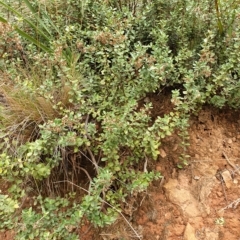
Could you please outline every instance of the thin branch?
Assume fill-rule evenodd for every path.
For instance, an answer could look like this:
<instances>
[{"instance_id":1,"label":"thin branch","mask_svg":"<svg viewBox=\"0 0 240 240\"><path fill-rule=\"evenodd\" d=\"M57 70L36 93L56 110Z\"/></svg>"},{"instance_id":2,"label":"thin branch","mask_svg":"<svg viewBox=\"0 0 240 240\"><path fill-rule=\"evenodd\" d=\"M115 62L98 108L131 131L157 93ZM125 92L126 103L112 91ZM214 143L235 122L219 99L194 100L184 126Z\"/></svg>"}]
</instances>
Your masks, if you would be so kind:
<instances>
[{"instance_id":1,"label":"thin branch","mask_svg":"<svg viewBox=\"0 0 240 240\"><path fill-rule=\"evenodd\" d=\"M98 175L99 171L99 168L96 160L92 152L88 146L86 146L86 148L91 158L93 164L94 164L96 172L97 172ZM89 114L88 114L85 121L85 138L88 139L88 138L91 139L91 138L88 134L88 128Z\"/></svg>"},{"instance_id":2,"label":"thin branch","mask_svg":"<svg viewBox=\"0 0 240 240\"><path fill-rule=\"evenodd\" d=\"M148 159L146 155L147 154L144 154L145 158L145 160L143 172L145 173L149 172L147 170Z\"/></svg>"},{"instance_id":3,"label":"thin branch","mask_svg":"<svg viewBox=\"0 0 240 240\"><path fill-rule=\"evenodd\" d=\"M129 226L134 233L137 238L141 240L142 238L133 227L126 218L121 212L122 211L120 211L110 204L102 199L103 198L100 198L103 203L104 203L113 209L118 213L119 213ZM79 188L89 194L90 194L90 191L87 190L75 184L70 181L66 180L67 181L58 181L53 183L60 183L67 182Z\"/></svg>"},{"instance_id":4,"label":"thin branch","mask_svg":"<svg viewBox=\"0 0 240 240\"><path fill-rule=\"evenodd\" d=\"M225 210L230 208L234 208L235 209L240 202L240 198L237 199L229 204L225 207L220 210L220 211Z\"/></svg>"},{"instance_id":5,"label":"thin branch","mask_svg":"<svg viewBox=\"0 0 240 240\"><path fill-rule=\"evenodd\" d=\"M87 176L90 182L92 181L92 179L86 169L85 169L81 167L75 166L84 172Z\"/></svg>"},{"instance_id":6,"label":"thin branch","mask_svg":"<svg viewBox=\"0 0 240 240\"><path fill-rule=\"evenodd\" d=\"M230 162L229 158L228 157L224 151L222 153L228 163L235 171L238 175L240 175L239 170L239 168Z\"/></svg>"}]
</instances>

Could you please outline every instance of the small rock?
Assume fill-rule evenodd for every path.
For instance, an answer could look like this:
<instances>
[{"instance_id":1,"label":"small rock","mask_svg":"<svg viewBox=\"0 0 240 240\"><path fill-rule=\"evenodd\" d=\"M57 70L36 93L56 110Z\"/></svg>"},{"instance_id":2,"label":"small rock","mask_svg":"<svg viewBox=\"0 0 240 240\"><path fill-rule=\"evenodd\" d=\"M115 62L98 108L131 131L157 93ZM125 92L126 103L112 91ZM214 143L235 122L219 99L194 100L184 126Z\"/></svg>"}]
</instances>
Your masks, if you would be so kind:
<instances>
[{"instance_id":1,"label":"small rock","mask_svg":"<svg viewBox=\"0 0 240 240\"><path fill-rule=\"evenodd\" d=\"M194 180L199 180L201 178L198 176L194 176Z\"/></svg>"},{"instance_id":2,"label":"small rock","mask_svg":"<svg viewBox=\"0 0 240 240\"><path fill-rule=\"evenodd\" d=\"M166 152L162 149L160 149L160 155L163 159L164 158L167 156Z\"/></svg>"},{"instance_id":3,"label":"small rock","mask_svg":"<svg viewBox=\"0 0 240 240\"><path fill-rule=\"evenodd\" d=\"M156 171L161 172L162 170L162 169L161 165L156 165Z\"/></svg>"},{"instance_id":4,"label":"small rock","mask_svg":"<svg viewBox=\"0 0 240 240\"><path fill-rule=\"evenodd\" d=\"M182 239L187 240L197 240L197 238L195 236L195 229L188 223L185 229L184 234L184 238Z\"/></svg>"},{"instance_id":5,"label":"small rock","mask_svg":"<svg viewBox=\"0 0 240 240\"><path fill-rule=\"evenodd\" d=\"M233 182L234 184L238 184L238 180L236 179L234 179Z\"/></svg>"},{"instance_id":6,"label":"small rock","mask_svg":"<svg viewBox=\"0 0 240 240\"><path fill-rule=\"evenodd\" d=\"M171 219L171 213L169 212L168 211L165 215L165 219L167 220Z\"/></svg>"},{"instance_id":7,"label":"small rock","mask_svg":"<svg viewBox=\"0 0 240 240\"><path fill-rule=\"evenodd\" d=\"M209 152L213 153L212 152L214 151L210 148L209 147Z\"/></svg>"},{"instance_id":8,"label":"small rock","mask_svg":"<svg viewBox=\"0 0 240 240\"><path fill-rule=\"evenodd\" d=\"M234 137L232 138L233 142L236 142L236 138Z\"/></svg>"},{"instance_id":9,"label":"small rock","mask_svg":"<svg viewBox=\"0 0 240 240\"><path fill-rule=\"evenodd\" d=\"M226 187L229 188L230 188L233 182L232 179L230 172L227 170L226 170L221 173L221 174L225 183Z\"/></svg>"},{"instance_id":10,"label":"small rock","mask_svg":"<svg viewBox=\"0 0 240 240\"><path fill-rule=\"evenodd\" d=\"M165 191L168 198L171 202L181 207L182 210L184 210L184 213L186 217L195 217L200 216L201 212L199 210L199 204L192 194L189 189L185 189L185 187L181 186L176 179L169 179L167 183L164 186Z\"/></svg>"},{"instance_id":11,"label":"small rock","mask_svg":"<svg viewBox=\"0 0 240 240\"><path fill-rule=\"evenodd\" d=\"M223 193L222 195L222 192L218 192L216 193L218 197L222 197Z\"/></svg>"},{"instance_id":12,"label":"small rock","mask_svg":"<svg viewBox=\"0 0 240 240\"><path fill-rule=\"evenodd\" d=\"M149 97L145 97L144 99L144 103L149 103L150 102L150 98Z\"/></svg>"},{"instance_id":13,"label":"small rock","mask_svg":"<svg viewBox=\"0 0 240 240\"><path fill-rule=\"evenodd\" d=\"M202 212L201 217L203 218L207 218L208 214L206 211L204 212Z\"/></svg>"},{"instance_id":14,"label":"small rock","mask_svg":"<svg viewBox=\"0 0 240 240\"><path fill-rule=\"evenodd\" d=\"M178 144L175 144L172 151L176 151L178 148Z\"/></svg>"},{"instance_id":15,"label":"small rock","mask_svg":"<svg viewBox=\"0 0 240 240\"><path fill-rule=\"evenodd\" d=\"M227 143L230 144L232 144L233 140L232 139L228 139Z\"/></svg>"}]
</instances>

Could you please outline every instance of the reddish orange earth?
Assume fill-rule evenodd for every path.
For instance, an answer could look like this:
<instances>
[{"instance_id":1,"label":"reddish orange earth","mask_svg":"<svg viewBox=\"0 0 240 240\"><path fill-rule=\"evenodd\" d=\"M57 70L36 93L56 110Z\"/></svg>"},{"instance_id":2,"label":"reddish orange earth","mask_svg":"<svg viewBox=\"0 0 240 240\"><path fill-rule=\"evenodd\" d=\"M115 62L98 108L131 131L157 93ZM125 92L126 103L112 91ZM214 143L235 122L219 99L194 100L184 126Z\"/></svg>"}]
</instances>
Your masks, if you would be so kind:
<instances>
[{"instance_id":1,"label":"reddish orange earth","mask_svg":"<svg viewBox=\"0 0 240 240\"><path fill-rule=\"evenodd\" d=\"M240 112L232 110L218 110L210 108L204 108L196 117L192 117L189 128L190 142L188 153L190 157L188 161L189 165L182 170L177 167L178 159L180 152L179 141L179 137L176 135L166 138L161 147L161 155L157 161L152 163L150 167L154 168L162 174L164 178L152 183L147 192L141 194L127 205L126 213L131 212L131 216L128 216L129 221L135 229L136 233L122 219L114 225L101 231L92 239L115 240L125 239L162 240L240 240Z\"/></svg>"}]
</instances>

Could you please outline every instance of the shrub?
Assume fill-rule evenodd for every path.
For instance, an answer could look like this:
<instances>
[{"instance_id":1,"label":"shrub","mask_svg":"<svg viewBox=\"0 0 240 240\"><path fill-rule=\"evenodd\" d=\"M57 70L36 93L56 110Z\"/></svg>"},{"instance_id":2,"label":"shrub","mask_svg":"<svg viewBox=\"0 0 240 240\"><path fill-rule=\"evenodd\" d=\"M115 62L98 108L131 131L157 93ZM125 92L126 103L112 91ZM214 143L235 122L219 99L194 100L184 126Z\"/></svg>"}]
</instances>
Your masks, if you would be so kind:
<instances>
[{"instance_id":1,"label":"shrub","mask_svg":"<svg viewBox=\"0 0 240 240\"><path fill-rule=\"evenodd\" d=\"M164 1L160 0L146 1L75 1L32 1L24 0L17 10L15 2L0 1L2 15L0 17L4 33L0 42L3 47L1 69L4 82L0 89L1 158L0 169L2 178L10 184L9 195L2 195L3 208L12 210L3 212L0 217L4 223L1 227L15 227L18 239L76 239L78 234L74 230L86 218L96 226L111 224L123 211L122 204L128 196L145 190L153 179L157 179L161 176L150 169L147 162L158 158L161 140L177 130L182 141L182 154L179 161L179 167L186 165L188 140L187 128L189 116L197 111L204 104L212 104L218 107L228 106L239 108L239 63L238 59L239 41L239 5L232 1L210 3L191 1ZM148 93L160 92L167 88L172 94L173 110L155 119L151 118L152 103L141 103ZM29 195L35 200L35 205L30 203L26 206L21 205ZM69 229L68 234L64 233L64 229ZM66 194L78 194L70 197Z\"/></svg>"}]
</instances>

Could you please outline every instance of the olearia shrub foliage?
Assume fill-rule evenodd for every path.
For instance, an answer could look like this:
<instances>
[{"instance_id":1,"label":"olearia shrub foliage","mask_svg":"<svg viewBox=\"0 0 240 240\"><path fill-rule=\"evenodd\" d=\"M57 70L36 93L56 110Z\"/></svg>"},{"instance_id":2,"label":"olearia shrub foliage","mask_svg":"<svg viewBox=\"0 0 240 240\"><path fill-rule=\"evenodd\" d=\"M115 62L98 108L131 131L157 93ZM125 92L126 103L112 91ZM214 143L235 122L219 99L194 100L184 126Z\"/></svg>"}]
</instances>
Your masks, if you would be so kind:
<instances>
[{"instance_id":1,"label":"olearia shrub foliage","mask_svg":"<svg viewBox=\"0 0 240 240\"><path fill-rule=\"evenodd\" d=\"M130 195L146 190L151 181L162 176L148 168L148 159L157 160L162 139L177 131L182 139L182 147L183 151L181 165L186 164L187 135L188 119L190 115L200 109L203 104L210 104L220 108L226 106L239 109L240 97L240 57L240 4L239 0L196 1L192 0L108 0L69 0L13 1L0 1L0 70L1 74L0 95L0 165L1 183L9 186L7 191L0 194L0 228L13 228L16 233L16 239L78 239L77 229L85 219L100 227L114 222L121 213L124 203ZM171 112L155 119L151 117L151 102L142 104L140 100L144 99L149 93L160 92L164 89L171 91L173 107Z\"/></svg>"}]
</instances>

